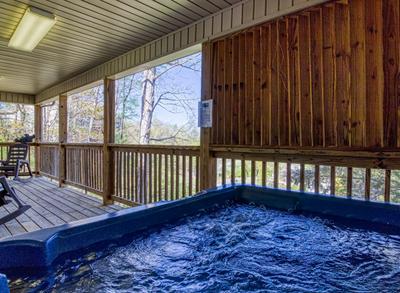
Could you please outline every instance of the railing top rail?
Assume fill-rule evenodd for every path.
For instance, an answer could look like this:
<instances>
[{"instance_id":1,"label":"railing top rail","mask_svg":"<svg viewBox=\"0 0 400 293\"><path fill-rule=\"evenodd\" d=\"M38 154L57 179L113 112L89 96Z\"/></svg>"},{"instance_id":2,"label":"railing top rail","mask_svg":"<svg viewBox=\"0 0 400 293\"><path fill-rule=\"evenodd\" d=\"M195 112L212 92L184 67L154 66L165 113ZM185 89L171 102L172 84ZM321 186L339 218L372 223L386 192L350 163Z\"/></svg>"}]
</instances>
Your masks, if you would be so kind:
<instances>
[{"instance_id":1,"label":"railing top rail","mask_svg":"<svg viewBox=\"0 0 400 293\"><path fill-rule=\"evenodd\" d=\"M39 142L41 143L36 143L36 145L41 146L55 146L53 147L59 146L59 143L51 142Z\"/></svg>"},{"instance_id":2,"label":"railing top rail","mask_svg":"<svg viewBox=\"0 0 400 293\"><path fill-rule=\"evenodd\" d=\"M266 155L270 154L279 155L293 155L336 156L340 157L363 158L400 158L400 149L391 149L376 151L372 149L371 150L350 148L348 149L339 149L319 148L301 149L294 147L277 148L265 147L238 147L216 146L211 146L209 150L215 153L250 154L255 154Z\"/></svg>"},{"instance_id":3,"label":"railing top rail","mask_svg":"<svg viewBox=\"0 0 400 293\"><path fill-rule=\"evenodd\" d=\"M5 147L12 146L20 143L14 142L0 142L0 147ZM28 143L28 146L37 146L37 143L33 142L32 143Z\"/></svg>"},{"instance_id":4,"label":"railing top rail","mask_svg":"<svg viewBox=\"0 0 400 293\"><path fill-rule=\"evenodd\" d=\"M63 143L60 145L67 147L78 147L95 148L100 148L104 147L104 144L102 143Z\"/></svg>"},{"instance_id":5,"label":"railing top rail","mask_svg":"<svg viewBox=\"0 0 400 293\"><path fill-rule=\"evenodd\" d=\"M193 145L155 145L135 144L109 144L110 147L115 148L138 148L157 149L182 149L195 150L200 149L200 146Z\"/></svg>"},{"instance_id":6,"label":"railing top rail","mask_svg":"<svg viewBox=\"0 0 400 293\"><path fill-rule=\"evenodd\" d=\"M298 150L286 148L284 149L260 149L236 147L235 148L219 147L211 147L210 150L214 158L236 159L241 160L264 161L287 162L302 164L309 164L335 166L362 168L391 169L400 169L400 152L377 152L359 151L325 150Z\"/></svg>"},{"instance_id":7,"label":"railing top rail","mask_svg":"<svg viewBox=\"0 0 400 293\"><path fill-rule=\"evenodd\" d=\"M158 153L168 153L175 154L173 153L186 154L184 153L191 154L197 154L201 151L199 146L188 146L166 145L143 145L121 144L109 144L109 147L114 150L127 151L145 152Z\"/></svg>"}]
</instances>

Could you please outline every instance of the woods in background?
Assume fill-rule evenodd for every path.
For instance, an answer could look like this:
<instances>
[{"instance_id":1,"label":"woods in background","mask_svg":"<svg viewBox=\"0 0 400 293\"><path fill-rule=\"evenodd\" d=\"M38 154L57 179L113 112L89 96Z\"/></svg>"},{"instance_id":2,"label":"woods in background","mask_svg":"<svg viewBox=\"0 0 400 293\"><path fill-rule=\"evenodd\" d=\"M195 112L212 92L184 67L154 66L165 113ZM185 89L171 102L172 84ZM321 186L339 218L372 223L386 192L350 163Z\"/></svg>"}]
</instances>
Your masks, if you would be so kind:
<instances>
[{"instance_id":1,"label":"woods in background","mask_svg":"<svg viewBox=\"0 0 400 293\"><path fill-rule=\"evenodd\" d=\"M175 60L125 77L117 81L116 120L116 143L150 144L181 144L192 145L199 144L199 131L197 127L197 104L200 99L201 54L195 54L190 56Z\"/></svg>"},{"instance_id":2,"label":"woods in background","mask_svg":"<svg viewBox=\"0 0 400 293\"><path fill-rule=\"evenodd\" d=\"M59 134L59 128L58 130L59 124L59 119L58 110L59 104L57 100L56 100L49 103L42 105L41 109L42 121L42 133L41 140L44 142L58 142Z\"/></svg>"},{"instance_id":3,"label":"woods in background","mask_svg":"<svg viewBox=\"0 0 400 293\"><path fill-rule=\"evenodd\" d=\"M34 130L34 107L30 105L17 104L13 104L0 102L0 141L5 142L14 141L14 139L23 135L26 133L29 134L33 134Z\"/></svg>"}]
</instances>

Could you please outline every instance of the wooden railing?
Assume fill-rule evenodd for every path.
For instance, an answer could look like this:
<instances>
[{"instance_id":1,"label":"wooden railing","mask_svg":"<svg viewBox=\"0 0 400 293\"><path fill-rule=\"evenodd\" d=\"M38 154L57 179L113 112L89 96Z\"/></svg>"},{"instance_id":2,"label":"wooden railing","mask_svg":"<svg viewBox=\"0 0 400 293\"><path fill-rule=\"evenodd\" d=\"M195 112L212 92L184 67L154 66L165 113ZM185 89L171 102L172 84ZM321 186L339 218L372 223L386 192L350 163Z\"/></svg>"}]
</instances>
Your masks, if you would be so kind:
<instances>
[{"instance_id":1,"label":"wooden railing","mask_svg":"<svg viewBox=\"0 0 400 293\"><path fill-rule=\"evenodd\" d=\"M368 200L400 203L400 183L396 180L392 180L393 175L397 175L395 179L400 178L400 154L396 152L377 153L371 152L341 151L334 151L334 157L331 151L323 151L313 150L300 152L294 149L284 149L280 150L240 148L213 147L212 152L217 161L216 166L217 185L226 184L253 184L276 188L351 197Z\"/></svg>"},{"instance_id":2,"label":"wooden railing","mask_svg":"<svg viewBox=\"0 0 400 293\"><path fill-rule=\"evenodd\" d=\"M114 199L118 201L139 204L143 204L166 200L177 199L194 194L199 190L199 147L164 146L124 145L112 145L111 149L113 154L114 168Z\"/></svg>"},{"instance_id":3,"label":"wooden railing","mask_svg":"<svg viewBox=\"0 0 400 293\"><path fill-rule=\"evenodd\" d=\"M57 143L41 143L38 145L39 149L39 166L40 174L47 176L53 179L58 179L59 177L59 144Z\"/></svg>"},{"instance_id":4,"label":"wooden railing","mask_svg":"<svg viewBox=\"0 0 400 293\"><path fill-rule=\"evenodd\" d=\"M100 194L103 192L103 186L104 182L103 177L103 144L62 144L61 147L65 149L65 174L64 183L78 187L88 191Z\"/></svg>"},{"instance_id":5,"label":"wooden railing","mask_svg":"<svg viewBox=\"0 0 400 293\"><path fill-rule=\"evenodd\" d=\"M216 168L214 184L254 184L276 188L351 197L368 200L400 203L400 153L396 151L381 152L348 150L298 150L294 148L278 149L210 146L210 157L216 161ZM134 205L177 199L194 194L200 190L200 148L188 146L170 146L124 145L109 144L106 149L103 144L48 144L38 144L40 156L40 173L60 181L104 196L106 183L110 186L109 191L111 199L125 204ZM104 155L105 150L110 154L110 160L107 164ZM105 167L109 172L105 179Z\"/></svg>"}]
</instances>

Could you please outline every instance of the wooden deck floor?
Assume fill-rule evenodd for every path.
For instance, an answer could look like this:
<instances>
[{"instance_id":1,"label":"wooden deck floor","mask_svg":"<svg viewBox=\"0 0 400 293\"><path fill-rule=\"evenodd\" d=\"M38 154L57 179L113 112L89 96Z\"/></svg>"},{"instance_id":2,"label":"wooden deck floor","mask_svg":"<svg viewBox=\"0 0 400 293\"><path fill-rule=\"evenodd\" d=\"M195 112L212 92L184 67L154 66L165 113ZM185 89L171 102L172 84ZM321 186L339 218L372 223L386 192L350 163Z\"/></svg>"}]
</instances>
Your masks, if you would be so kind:
<instances>
[{"instance_id":1,"label":"wooden deck floor","mask_svg":"<svg viewBox=\"0 0 400 293\"><path fill-rule=\"evenodd\" d=\"M16 218L4 224L0 225L0 239L6 237L51 227L102 214L119 210L124 207L116 205L103 206L100 199L83 193L68 187L59 188L58 185L44 178L35 178L25 183L10 181L10 183L16 190L20 199L23 203L33 206L28 210ZM16 204L10 204L0 207L0 218L16 210Z\"/></svg>"}]
</instances>

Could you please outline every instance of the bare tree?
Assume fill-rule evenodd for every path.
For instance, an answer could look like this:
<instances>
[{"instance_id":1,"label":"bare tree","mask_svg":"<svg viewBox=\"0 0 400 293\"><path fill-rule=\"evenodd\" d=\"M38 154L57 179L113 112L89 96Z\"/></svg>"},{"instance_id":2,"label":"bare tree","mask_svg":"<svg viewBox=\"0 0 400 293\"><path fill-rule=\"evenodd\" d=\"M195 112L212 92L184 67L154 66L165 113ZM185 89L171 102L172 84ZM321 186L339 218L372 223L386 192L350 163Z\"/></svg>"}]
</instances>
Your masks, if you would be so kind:
<instances>
[{"instance_id":1,"label":"bare tree","mask_svg":"<svg viewBox=\"0 0 400 293\"><path fill-rule=\"evenodd\" d=\"M194 116L194 110L191 106L190 102L194 100L188 97L189 91L178 87L172 89L170 84L166 89L159 86L159 80L163 77L170 71L177 68L182 68L194 71L199 71L198 66L201 62L198 54L185 58L181 58L163 65L145 70L143 74L142 91L142 106L140 124L140 138L139 142L142 144L147 144L151 141L155 141L159 142L176 139L184 128L183 126L176 132L174 134L163 137L151 137L151 132L153 120L153 114L157 107L161 107L172 114L183 111Z\"/></svg>"}]
</instances>

